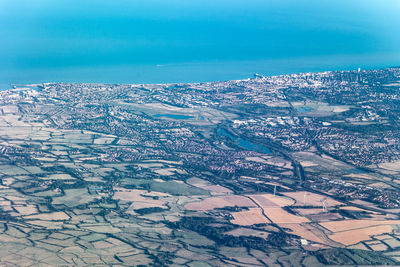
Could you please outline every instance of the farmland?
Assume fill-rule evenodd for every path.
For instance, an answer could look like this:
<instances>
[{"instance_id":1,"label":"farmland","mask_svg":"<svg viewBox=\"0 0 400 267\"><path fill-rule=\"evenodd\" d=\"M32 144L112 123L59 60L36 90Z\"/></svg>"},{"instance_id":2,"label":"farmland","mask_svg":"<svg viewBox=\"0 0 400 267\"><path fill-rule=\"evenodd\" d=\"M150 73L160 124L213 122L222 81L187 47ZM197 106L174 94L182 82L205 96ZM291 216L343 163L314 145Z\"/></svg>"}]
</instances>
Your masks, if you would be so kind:
<instances>
[{"instance_id":1,"label":"farmland","mask_svg":"<svg viewBox=\"0 0 400 267\"><path fill-rule=\"evenodd\" d=\"M400 76L399 68L379 70L316 73L263 77L234 81L185 84L129 85L49 83L21 86L0 93L0 266L105 266L155 266L267 266L380 265L399 265L400 255L399 131L400 99L397 86Z\"/></svg>"}]
</instances>

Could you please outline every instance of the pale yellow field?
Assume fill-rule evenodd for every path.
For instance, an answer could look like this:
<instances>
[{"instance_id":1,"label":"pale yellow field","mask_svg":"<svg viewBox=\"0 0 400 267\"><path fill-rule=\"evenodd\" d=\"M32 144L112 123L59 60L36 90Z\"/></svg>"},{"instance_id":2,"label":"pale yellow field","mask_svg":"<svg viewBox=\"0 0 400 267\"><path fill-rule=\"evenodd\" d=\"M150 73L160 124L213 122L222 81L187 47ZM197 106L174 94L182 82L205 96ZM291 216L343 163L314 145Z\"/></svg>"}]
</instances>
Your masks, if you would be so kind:
<instances>
[{"instance_id":1,"label":"pale yellow field","mask_svg":"<svg viewBox=\"0 0 400 267\"><path fill-rule=\"evenodd\" d=\"M348 247L348 248L353 249L370 250L362 243L358 243L360 244L353 245Z\"/></svg>"},{"instance_id":2,"label":"pale yellow field","mask_svg":"<svg viewBox=\"0 0 400 267\"><path fill-rule=\"evenodd\" d=\"M63 222L59 221L52 221L36 220L32 220L34 221L29 221L29 224L38 226L43 227L47 229L61 229L63 225Z\"/></svg>"},{"instance_id":3,"label":"pale yellow field","mask_svg":"<svg viewBox=\"0 0 400 267\"><path fill-rule=\"evenodd\" d=\"M96 241L98 242L94 242L93 245L96 249L103 249L113 247L114 245L108 242L104 241Z\"/></svg>"},{"instance_id":4,"label":"pale yellow field","mask_svg":"<svg viewBox=\"0 0 400 267\"><path fill-rule=\"evenodd\" d=\"M329 238L334 241L341 243L344 245L351 245L356 244L362 241L369 240L371 236L376 235L393 232L392 231L393 229L391 225L377 225L379 226L375 226L358 229L340 232L335 233L331 235L329 235Z\"/></svg>"},{"instance_id":5,"label":"pale yellow field","mask_svg":"<svg viewBox=\"0 0 400 267\"><path fill-rule=\"evenodd\" d=\"M66 214L63 212L54 212L52 213L43 213L35 215L26 216L23 218L28 219L37 219L46 221L59 220L68 220L70 217Z\"/></svg>"},{"instance_id":6,"label":"pale yellow field","mask_svg":"<svg viewBox=\"0 0 400 267\"><path fill-rule=\"evenodd\" d=\"M279 196L275 196L272 194L260 194L258 195L250 195L251 198L256 199L257 203L258 201L261 206L265 199L265 202L273 203L280 207L289 206L294 204L295 202L294 200L286 197Z\"/></svg>"},{"instance_id":7,"label":"pale yellow field","mask_svg":"<svg viewBox=\"0 0 400 267\"><path fill-rule=\"evenodd\" d=\"M400 246L400 241L396 239L392 238L391 239L387 239L383 241L391 247L391 248L396 249L394 248L399 248Z\"/></svg>"},{"instance_id":8,"label":"pale yellow field","mask_svg":"<svg viewBox=\"0 0 400 267\"><path fill-rule=\"evenodd\" d=\"M386 239L390 239L393 238L389 235L386 234L382 235L373 237L376 239L382 240Z\"/></svg>"},{"instance_id":9,"label":"pale yellow field","mask_svg":"<svg viewBox=\"0 0 400 267\"><path fill-rule=\"evenodd\" d=\"M279 208L272 208L264 209L264 211L268 218L275 223L280 224L291 224L295 223L300 224L298 223L310 222L307 218L291 214L282 209L283 208L277 207Z\"/></svg>"},{"instance_id":10,"label":"pale yellow field","mask_svg":"<svg viewBox=\"0 0 400 267\"><path fill-rule=\"evenodd\" d=\"M330 231L333 232L339 232L352 230L359 229L363 229L368 227L384 225L400 225L400 220L384 220L380 221L364 220L343 220L341 221L336 221L324 222L320 223L320 225L326 228Z\"/></svg>"},{"instance_id":11,"label":"pale yellow field","mask_svg":"<svg viewBox=\"0 0 400 267\"><path fill-rule=\"evenodd\" d=\"M400 220L383 220L379 221L367 220L345 220L343 221L333 221L320 223L320 225L324 227L334 233L330 235L329 234L329 238L337 242L341 243L345 245L351 245L359 243L361 241L369 240L371 236L392 233L393 229L392 225L400 225Z\"/></svg>"},{"instance_id":12,"label":"pale yellow field","mask_svg":"<svg viewBox=\"0 0 400 267\"><path fill-rule=\"evenodd\" d=\"M259 208L251 208L247 211L235 212L231 213L234 218L231 222L232 223L240 225L250 225L264 223L270 223L270 221L264 216Z\"/></svg>"},{"instance_id":13,"label":"pale yellow field","mask_svg":"<svg viewBox=\"0 0 400 267\"><path fill-rule=\"evenodd\" d=\"M384 251L388 249L389 248L385 245L381 243L380 244L370 245L369 246L375 251Z\"/></svg>"},{"instance_id":14,"label":"pale yellow field","mask_svg":"<svg viewBox=\"0 0 400 267\"><path fill-rule=\"evenodd\" d=\"M19 241L20 240L16 238L8 235L6 234L0 233L0 242L5 243L18 243Z\"/></svg>"},{"instance_id":15,"label":"pale yellow field","mask_svg":"<svg viewBox=\"0 0 400 267\"><path fill-rule=\"evenodd\" d=\"M378 165L379 167L380 168L389 170L398 172L399 170L400 172L400 161L396 161L392 162L382 163Z\"/></svg>"},{"instance_id":16,"label":"pale yellow field","mask_svg":"<svg viewBox=\"0 0 400 267\"><path fill-rule=\"evenodd\" d=\"M377 183L369 184L368 186L376 188L386 189L389 188L393 188L393 187L383 182L379 182Z\"/></svg>"},{"instance_id":17,"label":"pale yellow field","mask_svg":"<svg viewBox=\"0 0 400 267\"><path fill-rule=\"evenodd\" d=\"M315 163L310 161L300 161L301 165L304 167L312 167L317 166L319 165Z\"/></svg>"},{"instance_id":18,"label":"pale yellow field","mask_svg":"<svg viewBox=\"0 0 400 267\"><path fill-rule=\"evenodd\" d=\"M0 206L10 206L11 204L11 202L7 200L1 200L0 202Z\"/></svg>"},{"instance_id":19,"label":"pale yellow field","mask_svg":"<svg viewBox=\"0 0 400 267\"><path fill-rule=\"evenodd\" d=\"M342 207L339 208L343 210L358 211L367 211L367 210L352 206L344 206Z\"/></svg>"},{"instance_id":20,"label":"pale yellow field","mask_svg":"<svg viewBox=\"0 0 400 267\"><path fill-rule=\"evenodd\" d=\"M7 178L3 178L2 180L2 184L6 186L8 186L12 184L15 180L14 178L9 177Z\"/></svg>"},{"instance_id":21,"label":"pale yellow field","mask_svg":"<svg viewBox=\"0 0 400 267\"><path fill-rule=\"evenodd\" d=\"M26 205L28 206L14 206L14 207L18 212L19 213L22 215L28 215L37 213L38 211L36 207L37 206L30 205Z\"/></svg>"},{"instance_id":22,"label":"pale yellow field","mask_svg":"<svg viewBox=\"0 0 400 267\"><path fill-rule=\"evenodd\" d=\"M259 205L263 208L265 213L269 219L275 223L279 224L288 223L298 223L309 222L309 220L303 217L294 215L287 212L280 207L291 205L295 202L291 199L284 197L273 196L272 194L263 194L261 195L253 195L249 196Z\"/></svg>"}]
</instances>

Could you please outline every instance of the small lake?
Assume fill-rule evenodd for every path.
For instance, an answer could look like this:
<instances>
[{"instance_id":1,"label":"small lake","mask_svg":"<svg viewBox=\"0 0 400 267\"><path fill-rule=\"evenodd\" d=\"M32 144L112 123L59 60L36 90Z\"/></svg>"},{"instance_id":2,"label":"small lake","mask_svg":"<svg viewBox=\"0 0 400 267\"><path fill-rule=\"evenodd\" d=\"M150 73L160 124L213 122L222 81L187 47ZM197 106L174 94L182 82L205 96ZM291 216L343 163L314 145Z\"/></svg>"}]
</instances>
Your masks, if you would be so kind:
<instances>
[{"instance_id":1,"label":"small lake","mask_svg":"<svg viewBox=\"0 0 400 267\"><path fill-rule=\"evenodd\" d=\"M153 117L158 118L163 118L161 117L168 118L182 120L190 119L194 117L192 116L177 114L154 114Z\"/></svg>"},{"instance_id":2,"label":"small lake","mask_svg":"<svg viewBox=\"0 0 400 267\"><path fill-rule=\"evenodd\" d=\"M310 112L314 109L311 107L307 106L303 106L298 108L297 107L297 111L300 113L305 113Z\"/></svg>"},{"instance_id":3,"label":"small lake","mask_svg":"<svg viewBox=\"0 0 400 267\"><path fill-rule=\"evenodd\" d=\"M271 153L270 149L264 146L252 143L252 142L245 140L239 137L236 137L231 134L224 129L219 129L218 132L219 135L225 137L227 137L233 140L239 146L248 150L250 150L261 153L265 153L267 154Z\"/></svg>"}]
</instances>

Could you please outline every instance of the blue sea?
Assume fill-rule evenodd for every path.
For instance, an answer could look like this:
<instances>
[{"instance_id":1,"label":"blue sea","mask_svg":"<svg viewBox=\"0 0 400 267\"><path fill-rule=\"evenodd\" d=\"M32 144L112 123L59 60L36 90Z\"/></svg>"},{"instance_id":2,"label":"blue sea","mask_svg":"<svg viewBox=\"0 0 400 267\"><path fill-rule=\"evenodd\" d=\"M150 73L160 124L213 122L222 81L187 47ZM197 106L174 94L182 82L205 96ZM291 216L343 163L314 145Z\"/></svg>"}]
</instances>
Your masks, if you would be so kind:
<instances>
[{"instance_id":1,"label":"blue sea","mask_svg":"<svg viewBox=\"0 0 400 267\"><path fill-rule=\"evenodd\" d=\"M331 70L365 69L400 66L400 0L337 0L333 1L299 0L86 0L0 0L0 88L12 84L47 82L155 83L194 82L250 78L255 73L270 75Z\"/></svg>"}]
</instances>

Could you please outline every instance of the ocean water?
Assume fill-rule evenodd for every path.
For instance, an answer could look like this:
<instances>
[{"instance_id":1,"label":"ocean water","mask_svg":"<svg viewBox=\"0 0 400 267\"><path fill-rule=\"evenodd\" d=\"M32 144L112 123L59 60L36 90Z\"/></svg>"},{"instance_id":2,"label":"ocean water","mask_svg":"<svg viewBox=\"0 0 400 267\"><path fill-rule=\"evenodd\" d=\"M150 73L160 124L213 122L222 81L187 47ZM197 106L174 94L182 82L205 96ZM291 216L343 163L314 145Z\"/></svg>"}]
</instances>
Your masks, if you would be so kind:
<instances>
[{"instance_id":1,"label":"ocean water","mask_svg":"<svg viewBox=\"0 0 400 267\"><path fill-rule=\"evenodd\" d=\"M122 0L115 1L95 0L0 0L0 87L6 87L9 83L66 82L148 83L193 82L250 78L255 73L271 75L313 71L380 68L400 65L400 0L337 0L333 1L309 0Z\"/></svg>"}]
</instances>

